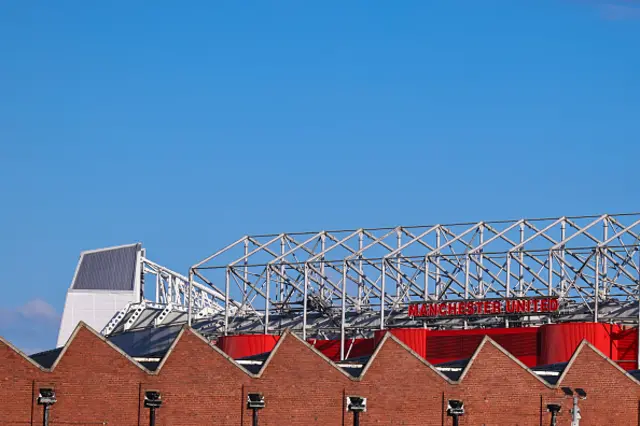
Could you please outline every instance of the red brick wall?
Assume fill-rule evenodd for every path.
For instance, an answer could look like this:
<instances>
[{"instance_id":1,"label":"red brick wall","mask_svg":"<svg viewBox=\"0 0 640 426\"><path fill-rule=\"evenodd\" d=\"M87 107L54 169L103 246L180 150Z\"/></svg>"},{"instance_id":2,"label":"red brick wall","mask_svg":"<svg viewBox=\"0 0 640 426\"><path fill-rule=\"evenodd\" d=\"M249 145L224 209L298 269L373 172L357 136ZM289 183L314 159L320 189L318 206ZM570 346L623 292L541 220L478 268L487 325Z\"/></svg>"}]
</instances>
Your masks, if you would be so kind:
<instances>
[{"instance_id":1,"label":"red brick wall","mask_svg":"<svg viewBox=\"0 0 640 426\"><path fill-rule=\"evenodd\" d=\"M260 412L260 426L331 425L352 425L352 415L345 412L344 395L357 394L368 398L368 411L361 416L361 425L451 425L451 419L443 415L443 402L451 398L460 398L465 402L466 413L460 424L469 426L510 425L529 426L550 424L546 404L556 402L564 404L560 424L568 424L571 401L565 398L558 387L544 384L490 341L485 341L459 383L450 382L392 338L386 338L361 379L350 378L294 335L284 337L261 374L256 376L247 373L192 331L185 329L157 372L150 373L137 365L91 330L80 327L52 371L39 369L10 347L0 341L0 426L41 424L42 407L36 406L33 391L44 385L54 385L59 402L51 409L52 426L74 423L79 426L102 422L114 426L148 426L148 410L141 406L144 390L161 390L164 403L157 416L157 426L251 425L251 413L246 407L246 394L252 391L264 392L267 407ZM582 387L588 392L588 398L580 402L583 426L638 425L640 386L590 347L583 345L574 356L559 386Z\"/></svg>"}]
</instances>

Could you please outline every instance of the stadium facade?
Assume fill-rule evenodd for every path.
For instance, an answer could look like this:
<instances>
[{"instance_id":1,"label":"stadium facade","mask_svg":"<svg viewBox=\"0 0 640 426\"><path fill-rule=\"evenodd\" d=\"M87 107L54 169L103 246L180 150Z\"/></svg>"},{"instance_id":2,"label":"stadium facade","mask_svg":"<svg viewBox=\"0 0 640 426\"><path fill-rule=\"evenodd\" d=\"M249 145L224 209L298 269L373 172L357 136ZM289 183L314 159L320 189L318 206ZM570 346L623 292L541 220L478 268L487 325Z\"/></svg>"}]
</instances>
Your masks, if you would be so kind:
<instances>
[{"instance_id":1,"label":"stadium facade","mask_svg":"<svg viewBox=\"0 0 640 426\"><path fill-rule=\"evenodd\" d=\"M281 425L324 424L485 425L640 424L639 318L640 274L640 213L403 227L246 236L190 267L185 276L149 260L141 243L83 252L68 292L56 349L27 356L3 340L0 345L1 411L0 424L66 424L159 425L242 424Z\"/></svg>"}]
</instances>

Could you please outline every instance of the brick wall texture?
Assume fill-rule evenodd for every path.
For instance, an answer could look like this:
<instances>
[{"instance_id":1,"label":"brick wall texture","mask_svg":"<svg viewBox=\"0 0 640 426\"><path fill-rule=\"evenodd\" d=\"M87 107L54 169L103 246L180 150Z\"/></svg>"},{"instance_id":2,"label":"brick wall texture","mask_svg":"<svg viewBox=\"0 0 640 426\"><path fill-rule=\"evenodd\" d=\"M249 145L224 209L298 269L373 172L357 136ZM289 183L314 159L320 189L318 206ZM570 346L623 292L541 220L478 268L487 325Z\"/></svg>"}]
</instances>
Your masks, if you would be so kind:
<instances>
[{"instance_id":1,"label":"brick wall texture","mask_svg":"<svg viewBox=\"0 0 640 426\"><path fill-rule=\"evenodd\" d=\"M580 345L556 385L550 385L535 375L496 343L487 338L480 345L458 381L450 380L389 334L381 342L359 378L352 377L294 335L288 334L281 339L258 375L249 373L191 329L184 328L156 371L148 371L82 323L52 367L47 369L36 364L5 341L0 339L0 426L41 425L43 412L37 402L38 388L54 387L58 401L50 410L50 425L94 425L137 426L149 424L149 411L143 404L145 390L156 390L162 393L163 405L157 412L156 421L157 426L252 425L252 412L245 407L248 392L263 392L267 406L259 412L259 426L318 425L353 425L353 417L345 408L345 397L350 394L368 397L368 409L360 418L360 425L452 425L452 419L446 416L446 402L450 399L462 399L465 405L465 415L459 420L462 426L516 425L521 426L550 425L550 415L546 410L546 404L557 403L563 406L557 426L569 425L572 400L564 396L561 387L585 388L588 398L579 402L583 426L640 425L640 384L585 341Z\"/></svg>"}]
</instances>

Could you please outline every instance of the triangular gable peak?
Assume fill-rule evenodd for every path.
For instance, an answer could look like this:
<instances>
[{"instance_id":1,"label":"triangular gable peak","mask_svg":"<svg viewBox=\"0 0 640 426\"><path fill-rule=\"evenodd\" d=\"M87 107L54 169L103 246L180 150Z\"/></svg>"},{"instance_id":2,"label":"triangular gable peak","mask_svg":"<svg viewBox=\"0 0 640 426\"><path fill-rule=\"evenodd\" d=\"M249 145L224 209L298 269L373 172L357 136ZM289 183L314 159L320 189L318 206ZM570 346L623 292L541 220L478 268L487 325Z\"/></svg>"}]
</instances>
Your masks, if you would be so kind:
<instances>
[{"instance_id":1,"label":"triangular gable peak","mask_svg":"<svg viewBox=\"0 0 640 426\"><path fill-rule=\"evenodd\" d=\"M605 362L611 366L635 384L640 386L640 382L607 356L585 339L583 339L579 346L576 349L561 374L557 383L557 387L561 387L561 385L564 381L572 368L580 359L586 356L586 352L590 351L599 357Z\"/></svg>"},{"instance_id":2,"label":"triangular gable peak","mask_svg":"<svg viewBox=\"0 0 640 426\"><path fill-rule=\"evenodd\" d=\"M348 379L353 381L357 379L350 375L325 355L314 347L293 333L289 330L286 330L264 363L260 371L256 377L263 377L266 372L272 370L274 361L286 355L282 353L291 350L296 351L298 347L303 349L299 355L304 356L318 357L322 362L327 364L332 367Z\"/></svg>"},{"instance_id":3,"label":"triangular gable peak","mask_svg":"<svg viewBox=\"0 0 640 426\"><path fill-rule=\"evenodd\" d=\"M0 336L0 360L2 360L0 363L4 365L8 365L14 361L28 366L28 368L33 368L40 371L47 372L48 370L36 362L32 359L26 354L22 351L6 340Z\"/></svg>"},{"instance_id":4,"label":"triangular gable peak","mask_svg":"<svg viewBox=\"0 0 640 426\"><path fill-rule=\"evenodd\" d=\"M488 336L485 336L475 351L458 380L457 383L462 383L479 359L486 353L492 349L496 350L503 356L515 364L520 368L532 376L538 381L548 388L555 388L539 376L518 359ZM489 356L490 354L485 355Z\"/></svg>"},{"instance_id":5,"label":"triangular gable peak","mask_svg":"<svg viewBox=\"0 0 640 426\"><path fill-rule=\"evenodd\" d=\"M116 353L147 374L152 374L152 372L150 371L120 348L108 340L88 325L81 321L76 327L65 345L55 361L49 370L49 371L54 372L62 360L69 356L68 353L69 348L82 344L84 339L90 339L96 342L100 345L103 345ZM89 357L92 355L85 352L85 356Z\"/></svg>"},{"instance_id":6,"label":"triangular gable peak","mask_svg":"<svg viewBox=\"0 0 640 426\"><path fill-rule=\"evenodd\" d=\"M408 353L409 356L412 356L427 368L428 368L444 381L450 384L454 384L455 383L430 363L424 359L418 354L403 342L391 333L387 331L377 346L374 352L363 369L358 379L358 380L362 381L367 373L376 362L379 355L384 348L388 349L390 345L397 345Z\"/></svg>"},{"instance_id":7,"label":"triangular gable peak","mask_svg":"<svg viewBox=\"0 0 640 426\"><path fill-rule=\"evenodd\" d=\"M231 364L249 377L256 377L231 357L191 327L184 325L174 340L155 371L151 374L159 375L166 369L167 362L175 356L179 355L181 347L195 344L201 347L201 352L203 356L213 356Z\"/></svg>"}]
</instances>

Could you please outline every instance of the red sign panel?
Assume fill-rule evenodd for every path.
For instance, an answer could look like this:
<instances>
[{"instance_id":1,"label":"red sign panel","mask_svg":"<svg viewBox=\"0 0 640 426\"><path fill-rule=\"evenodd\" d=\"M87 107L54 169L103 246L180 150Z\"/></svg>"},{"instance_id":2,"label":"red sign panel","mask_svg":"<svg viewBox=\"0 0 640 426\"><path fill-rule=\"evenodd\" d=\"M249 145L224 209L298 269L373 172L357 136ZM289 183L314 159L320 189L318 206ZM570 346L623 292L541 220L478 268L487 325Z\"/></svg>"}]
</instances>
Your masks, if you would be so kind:
<instances>
[{"instance_id":1,"label":"red sign panel","mask_svg":"<svg viewBox=\"0 0 640 426\"><path fill-rule=\"evenodd\" d=\"M557 298L550 297L548 298L529 298L490 300L469 300L438 302L429 302L410 304L408 310L408 317L443 317L458 316L497 315L516 315L547 314L559 311L559 304Z\"/></svg>"}]
</instances>

